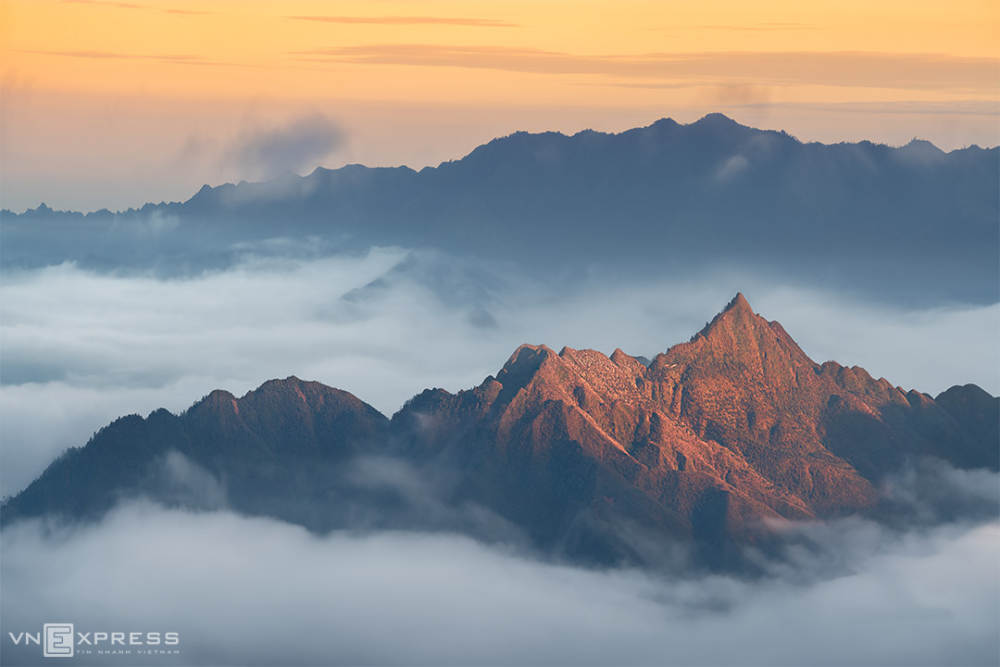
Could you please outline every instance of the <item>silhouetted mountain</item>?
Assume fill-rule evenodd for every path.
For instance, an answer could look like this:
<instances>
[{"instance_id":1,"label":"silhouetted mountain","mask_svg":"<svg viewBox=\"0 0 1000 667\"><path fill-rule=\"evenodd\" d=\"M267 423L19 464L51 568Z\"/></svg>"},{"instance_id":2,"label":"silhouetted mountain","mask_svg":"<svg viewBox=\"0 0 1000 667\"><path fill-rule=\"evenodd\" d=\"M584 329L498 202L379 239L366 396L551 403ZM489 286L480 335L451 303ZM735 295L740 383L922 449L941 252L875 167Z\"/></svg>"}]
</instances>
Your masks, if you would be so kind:
<instances>
[{"instance_id":1,"label":"silhouetted mountain","mask_svg":"<svg viewBox=\"0 0 1000 667\"><path fill-rule=\"evenodd\" d=\"M270 182L204 187L187 202L144 206L124 213L58 214L45 207L17 215L4 211L0 257L6 266L74 260L101 267L131 265L179 268L224 262L234 254L233 244L275 237L312 238L338 248L389 245L438 249L457 254L506 259L531 267L558 268L598 263L657 271L682 270L693 265L722 262L785 272L800 278L921 299L953 297L993 302L1000 296L996 278L1000 265L1000 150L974 147L946 153L921 140L896 148L868 143L827 145L801 142L784 133L744 127L718 113L685 126L668 119L615 135L585 130L575 135L514 133L479 147L460 160L425 169L346 167L334 170L320 168L304 178L289 174Z\"/></svg>"},{"instance_id":2,"label":"silhouetted mountain","mask_svg":"<svg viewBox=\"0 0 1000 667\"><path fill-rule=\"evenodd\" d=\"M122 497L145 495L169 504L205 508L221 507L293 521L315 530L386 527L460 530L491 539L518 539L542 553L590 563L658 563L671 559L678 548L693 548L699 563L720 567L744 566L743 546L767 550L778 539L768 520L823 519L857 513L879 514L879 483L908 464L937 459L959 468L1000 468L997 429L1000 401L972 385L952 388L936 399L871 378L862 368L812 362L778 323L757 316L741 294L689 342L676 345L646 364L618 350L609 357L597 351L523 345L496 376L457 394L431 388L411 399L390 421L348 393L293 378L269 382L240 399L217 390L178 417L163 411L120 419L98 433L85 448L70 451L3 508L3 522L50 513L86 518L100 516Z\"/></svg>"},{"instance_id":3,"label":"silhouetted mountain","mask_svg":"<svg viewBox=\"0 0 1000 667\"><path fill-rule=\"evenodd\" d=\"M942 393L934 401L968 431L968 435L972 440L987 443L1000 443L1000 402L978 386L971 384L962 386L955 386Z\"/></svg>"},{"instance_id":4,"label":"silhouetted mountain","mask_svg":"<svg viewBox=\"0 0 1000 667\"><path fill-rule=\"evenodd\" d=\"M317 529L327 529L325 504L336 499L329 495L340 466L358 455L383 445L388 421L380 412L346 392L293 377L272 381L239 399L225 391L215 390L179 416L160 409L145 419L137 415L122 417L99 431L85 447L66 451L44 474L4 508L4 522L15 516L36 516L47 512L77 518L97 518L124 498L146 495L169 504L214 509L226 506L246 513L273 516Z\"/></svg>"}]
</instances>

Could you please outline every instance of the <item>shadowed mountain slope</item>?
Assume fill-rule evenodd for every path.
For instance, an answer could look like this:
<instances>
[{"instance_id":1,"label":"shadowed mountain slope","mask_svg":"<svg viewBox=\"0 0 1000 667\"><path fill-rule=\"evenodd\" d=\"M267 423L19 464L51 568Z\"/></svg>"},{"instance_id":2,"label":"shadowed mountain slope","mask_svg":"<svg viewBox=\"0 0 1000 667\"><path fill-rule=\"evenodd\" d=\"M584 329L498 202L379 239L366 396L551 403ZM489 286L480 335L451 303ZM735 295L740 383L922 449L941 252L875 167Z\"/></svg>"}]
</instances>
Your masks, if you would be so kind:
<instances>
[{"instance_id":1,"label":"shadowed mountain slope","mask_svg":"<svg viewBox=\"0 0 1000 667\"><path fill-rule=\"evenodd\" d=\"M124 498L148 496L167 504L212 509L227 507L247 513L272 516L324 530L326 510L317 509L330 499L339 465L384 443L388 419L349 393L293 377L268 382L239 399L226 391L215 390L178 416L160 408L145 419L137 415L122 417L98 432L85 447L67 451L43 473L41 477L4 507L4 522L15 516L59 514L74 518L97 518Z\"/></svg>"},{"instance_id":2,"label":"shadowed mountain slope","mask_svg":"<svg viewBox=\"0 0 1000 667\"><path fill-rule=\"evenodd\" d=\"M997 429L1000 401L972 385L952 388L936 399L871 378L862 368L813 363L778 323L759 317L740 294L698 334L645 364L617 349L610 357L597 351L523 345L494 377L457 394L431 388L411 399L390 421L348 393L294 378L269 382L240 399L217 390L178 417L163 411L120 419L97 434L86 447L68 452L3 509L3 522L49 513L85 519L102 515L121 497L145 495L165 503L208 509L221 507L294 521L315 530L385 527L461 530L486 538L519 541L542 553L592 564L671 562L679 547L709 567L741 567L745 545L766 549L776 539L769 522L878 512L880 483L908 463L933 459L961 468L1000 468Z\"/></svg>"}]
</instances>

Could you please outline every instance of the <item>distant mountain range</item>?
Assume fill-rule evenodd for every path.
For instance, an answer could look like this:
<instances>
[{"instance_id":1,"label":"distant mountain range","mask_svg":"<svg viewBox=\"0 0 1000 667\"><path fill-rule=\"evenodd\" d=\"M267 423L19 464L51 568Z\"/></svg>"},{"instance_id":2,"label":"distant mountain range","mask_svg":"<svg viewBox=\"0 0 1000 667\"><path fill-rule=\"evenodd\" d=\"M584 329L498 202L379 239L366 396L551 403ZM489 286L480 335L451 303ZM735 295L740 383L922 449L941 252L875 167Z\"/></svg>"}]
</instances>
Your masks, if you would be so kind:
<instances>
[{"instance_id":1,"label":"distant mountain range","mask_svg":"<svg viewBox=\"0 0 1000 667\"><path fill-rule=\"evenodd\" d=\"M487 540L505 540L542 555L590 564L659 564L681 549L709 568L747 568L746 546L766 551L780 542L774 521L824 519L859 513L885 521L896 520L879 486L906 466L933 459L960 468L1000 469L1000 401L974 385L956 386L934 398L872 378L864 369L811 361L779 324L757 316L740 294L702 332L646 362L617 350L609 357L596 351L521 346L495 377L459 394L430 388L409 401L391 420L347 392L295 378L270 381L239 399L224 391L213 392L179 416L163 410L117 420L97 433L85 447L68 451L1 510L3 524L48 514L83 520L98 519L123 498L147 497L165 504L203 510L227 509L298 523L316 532L386 528L459 531Z\"/></svg>"},{"instance_id":2,"label":"distant mountain range","mask_svg":"<svg viewBox=\"0 0 1000 667\"><path fill-rule=\"evenodd\" d=\"M827 145L801 142L786 133L747 128L718 113L685 126L668 119L615 135L585 130L575 135L514 133L479 147L460 160L425 169L346 167L334 170L320 168L304 178L289 174L270 182L205 186L187 202L152 204L122 212L68 213L41 206L18 215L3 210L0 228L0 259L5 267L35 266L72 260L91 267L190 270L225 264L253 243L277 237L299 239L324 252L384 245L435 249L459 255L503 260L536 270L579 268L594 264L647 272L682 272L711 263L745 267L894 298L994 302L1000 297L1000 149L972 147L946 153L921 140L896 148L868 143Z\"/></svg>"}]
</instances>

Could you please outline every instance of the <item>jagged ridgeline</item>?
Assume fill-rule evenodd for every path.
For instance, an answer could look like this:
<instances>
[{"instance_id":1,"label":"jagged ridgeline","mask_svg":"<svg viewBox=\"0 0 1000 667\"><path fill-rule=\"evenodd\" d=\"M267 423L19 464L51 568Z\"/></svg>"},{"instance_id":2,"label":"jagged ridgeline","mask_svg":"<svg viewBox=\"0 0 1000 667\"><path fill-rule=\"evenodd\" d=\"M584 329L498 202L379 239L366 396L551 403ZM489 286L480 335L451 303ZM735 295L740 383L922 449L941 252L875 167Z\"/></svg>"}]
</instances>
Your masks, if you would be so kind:
<instances>
[{"instance_id":1,"label":"jagged ridgeline","mask_svg":"<svg viewBox=\"0 0 1000 667\"><path fill-rule=\"evenodd\" d=\"M193 271L229 263L252 243L271 238L299 239L319 250L365 249L374 245L435 249L467 257L496 258L541 271L559 271L596 263L623 270L681 272L712 262L777 273L826 286L846 286L870 295L925 302L958 299L993 304L999 297L1000 149L972 147L945 153L923 140L896 147L866 143L828 145L802 142L782 132L756 130L715 113L686 126L668 119L614 135L585 130L575 135L515 133L480 146L464 158L421 170L351 166L330 170L321 168L304 177L288 174L271 182L206 186L185 202L152 204L122 212L60 213L43 206L18 215L4 210L0 227L0 259L5 267L39 266L71 260L90 268L151 267L164 272Z\"/></svg>"},{"instance_id":2,"label":"jagged ridgeline","mask_svg":"<svg viewBox=\"0 0 1000 667\"><path fill-rule=\"evenodd\" d=\"M457 394L430 388L412 399L390 420L348 392L293 378L271 381L240 398L216 390L179 416L160 409L147 417L127 416L102 429L86 446L63 454L43 475L3 507L3 524L46 514L72 520L96 520L124 499L144 497L169 505L207 511L221 508L294 522L313 531L395 529L459 531L482 539L508 541L538 554L592 564L661 564L680 548L706 567L745 567L740 555L748 544L765 550L775 539L773 519L823 519L859 513L890 521L878 489L882 479L927 458L961 468L998 469L1000 401L973 385L952 388L934 399L916 391L905 391L858 368L811 361L779 324L757 316L740 294L702 332L646 363L617 349L610 357L596 351L526 345L518 349L496 376Z\"/></svg>"}]
</instances>

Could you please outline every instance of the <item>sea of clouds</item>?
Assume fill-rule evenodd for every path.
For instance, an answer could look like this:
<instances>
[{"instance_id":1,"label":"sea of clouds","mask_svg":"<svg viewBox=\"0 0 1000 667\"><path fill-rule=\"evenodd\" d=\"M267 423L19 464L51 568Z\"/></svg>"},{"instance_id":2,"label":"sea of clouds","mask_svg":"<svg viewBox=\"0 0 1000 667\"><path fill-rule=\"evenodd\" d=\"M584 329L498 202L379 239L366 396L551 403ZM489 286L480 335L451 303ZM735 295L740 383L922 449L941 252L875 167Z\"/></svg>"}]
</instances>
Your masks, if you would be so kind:
<instances>
[{"instance_id":1,"label":"sea of clouds","mask_svg":"<svg viewBox=\"0 0 1000 667\"><path fill-rule=\"evenodd\" d=\"M281 522L227 512L183 512L141 502L121 505L98 523L74 526L34 520L6 527L0 535L2 663L45 663L37 647L13 646L7 632L39 632L43 623L72 622L82 631L180 632L180 655L141 659L166 664L516 664L883 665L996 664L1000 657L1000 528L991 512L945 521L936 516L907 531L890 531L868 520L849 519L822 526L791 526L801 547L759 579L621 570L596 571L536 560L501 542L487 545L450 533L346 532L320 536ZM124 413L146 414L161 406L178 413L217 387L241 395L269 379L294 375L348 390L389 416L424 387L469 388L497 371L519 344L526 342L652 356L696 333L740 290L766 319L778 319L811 358L863 366L876 377L933 394L972 381L994 394L1000 391L1000 305L961 305L916 309L876 303L833 291L772 281L763 276L719 269L657 281L639 281L595 271L560 279L523 274L508 267L397 248L324 256L268 247L250 248L230 267L172 278L132 271L95 272L70 264L3 273L0 289L0 488L5 495L21 490L67 447L84 445L90 434ZM925 511L918 489L947 488L996 508L997 475L946 471L931 479L919 471L903 471L886 490L917 514ZM80 664L134 664L136 659L78 656Z\"/></svg>"},{"instance_id":2,"label":"sea of clouds","mask_svg":"<svg viewBox=\"0 0 1000 667\"><path fill-rule=\"evenodd\" d=\"M650 358L698 332L740 290L759 314L781 323L812 359L864 366L873 376L935 395L955 384L976 383L994 395L1000 392L1000 304L907 309L805 286L793 286L748 273L725 268L669 279L640 281L596 271L564 279L526 275L509 267L396 248L376 248L364 253L324 256L292 251L298 246L273 243L247 251L229 268L170 278L137 272L93 272L70 263L23 271L5 271L0 282L0 490L5 496L23 489L61 450L85 444L90 434L119 416L165 408L178 413L215 388L241 395L270 379L293 375L348 390L389 416L423 388L440 387L453 391L474 386L498 370L521 343L591 348L610 354L616 348Z\"/></svg>"},{"instance_id":3,"label":"sea of clouds","mask_svg":"<svg viewBox=\"0 0 1000 667\"><path fill-rule=\"evenodd\" d=\"M390 532L315 536L296 526L223 512L188 513L135 502L118 508L97 525L60 527L34 521L3 529L2 541L3 598L0 613L4 632L38 632L44 623L73 622L78 632L178 632L180 655L160 657L77 655L77 664L277 665L379 664L726 665L992 665L998 661L1000 524L953 524L923 531L894 535L865 520L825 528L827 545L848 568L834 573L813 570L804 579L781 572L753 582L726 576L674 577L635 570L588 570L528 559L496 546L488 547L459 535ZM5 634L2 645L4 664L46 664L37 646L15 646Z\"/></svg>"}]
</instances>

